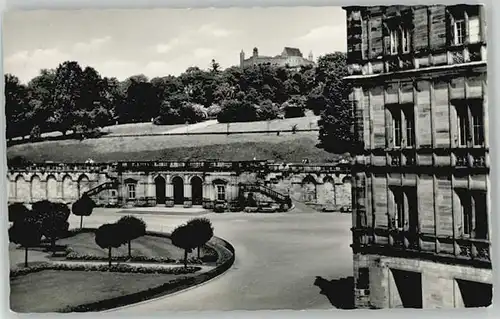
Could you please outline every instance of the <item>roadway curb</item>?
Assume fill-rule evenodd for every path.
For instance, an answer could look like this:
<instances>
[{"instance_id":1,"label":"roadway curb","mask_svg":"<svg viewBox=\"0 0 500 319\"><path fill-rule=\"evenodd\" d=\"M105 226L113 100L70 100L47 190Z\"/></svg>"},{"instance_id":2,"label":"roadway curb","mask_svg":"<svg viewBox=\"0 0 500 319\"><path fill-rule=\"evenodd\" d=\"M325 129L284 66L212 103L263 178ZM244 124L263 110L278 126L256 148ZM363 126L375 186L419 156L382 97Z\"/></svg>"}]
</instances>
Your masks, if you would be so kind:
<instances>
[{"instance_id":1,"label":"roadway curb","mask_svg":"<svg viewBox=\"0 0 500 319\"><path fill-rule=\"evenodd\" d=\"M180 294L199 287L207 284L217 279L218 279L227 273L233 268L234 262L233 260L233 265L230 266L227 270L216 276L208 280L179 291L168 294L154 298L135 303L123 306L102 311L100 312L103 313L107 313L119 311L149 303L157 301Z\"/></svg>"},{"instance_id":2,"label":"roadway curb","mask_svg":"<svg viewBox=\"0 0 500 319\"><path fill-rule=\"evenodd\" d=\"M218 240L223 242L223 244L217 244L222 246L226 249L231 252L232 256L231 258L232 260L230 266L226 270L215 276L207 280L181 290L172 293L168 293L164 295L157 297L118 307L100 311L104 313L109 312L117 311L126 309L156 301L185 292L209 283L214 280L219 278L223 275L230 271L233 267L236 260L236 256L234 247L227 241L219 237L214 236L214 238ZM215 268L216 269L219 267L223 267L226 265L222 264ZM199 276L204 275L203 273Z\"/></svg>"}]
</instances>

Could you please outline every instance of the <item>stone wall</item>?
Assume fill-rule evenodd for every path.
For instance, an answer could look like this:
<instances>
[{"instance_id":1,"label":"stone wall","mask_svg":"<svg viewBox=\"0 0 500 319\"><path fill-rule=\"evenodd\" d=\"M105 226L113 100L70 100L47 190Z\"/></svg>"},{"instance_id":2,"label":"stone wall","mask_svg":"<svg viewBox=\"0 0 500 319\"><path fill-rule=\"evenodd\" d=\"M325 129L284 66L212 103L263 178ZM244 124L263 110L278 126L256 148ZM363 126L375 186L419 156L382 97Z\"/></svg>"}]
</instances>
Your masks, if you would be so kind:
<instances>
[{"instance_id":1,"label":"stone wall","mask_svg":"<svg viewBox=\"0 0 500 319\"><path fill-rule=\"evenodd\" d=\"M126 170L119 173L111 168L103 170L85 167L59 168L34 167L27 169L10 169L8 175L9 202L31 203L44 199L60 202L71 203L81 197L83 193L99 185L116 180L118 185L117 189L106 189L92 197L100 205L123 206L148 206L163 205L170 206L182 204L186 207L193 205L194 196L200 196L205 206L217 199L219 190L223 189L225 201L232 201L238 199L239 183L262 183L269 188L320 209L331 210L347 209L351 207L351 191L350 176L345 174L315 173L306 173L285 171L262 173L247 171L234 172L230 171L213 172L193 171L164 171L160 169L156 171ZM260 196L260 200L268 201L267 196Z\"/></svg>"},{"instance_id":2,"label":"stone wall","mask_svg":"<svg viewBox=\"0 0 500 319\"><path fill-rule=\"evenodd\" d=\"M425 309L440 308L462 308L467 303L463 287L464 283L471 283L482 284L487 291L492 283L492 269L483 269L467 266L453 265L415 259L400 258L374 255L368 255L354 254L354 273L356 285L355 290L355 300L357 308L402 308L405 298L405 294L421 294L421 307ZM419 284L402 284L397 275L399 270L414 275L418 278ZM360 274L368 268L369 278L368 285L363 287L359 280ZM488 298L488 293L484 293L484 298ZM488 303L488 299L483 302Z\"/></svg>"}]
</instances>

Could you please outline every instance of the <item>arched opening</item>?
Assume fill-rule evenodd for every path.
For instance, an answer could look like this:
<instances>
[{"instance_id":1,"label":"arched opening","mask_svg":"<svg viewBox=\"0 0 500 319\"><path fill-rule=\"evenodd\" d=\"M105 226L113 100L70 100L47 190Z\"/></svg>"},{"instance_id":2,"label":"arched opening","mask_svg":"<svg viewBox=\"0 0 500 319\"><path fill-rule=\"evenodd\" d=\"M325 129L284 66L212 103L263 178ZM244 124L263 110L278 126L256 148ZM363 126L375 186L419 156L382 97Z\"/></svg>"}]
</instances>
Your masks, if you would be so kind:
<instances>
[{"instance_id":1,"label":"arched opening","mask_svg":"<svg viewBox=\"0 0 500 319\"><path fill-rule=\"evenodd\" d=\"M62 183L62 195L63 201L67 202L72 200L75 196L74 183L71 177L72 176L67 175L63 178Z\"/></svg>"},{"instance_id":2,"label":"arched opening","mask_svg":"<svg viewBox=\"0 0 500 319\"><path fill-rule=\"evenodd\" d=\"M336 203L336 191L334 179L330 176L326 176L323 180L324 201L326 205L335 205Z\"/></svg>"},{"instance_id":3,"label":"arched opening","mask_svg":"<svg viewBox=\"0 0 500 319\"><path fill-rule=\"evenodd\" d=\"M166 198L165 196L166 192L166 183L165 179L161 176L157 176L155 179L156 197L156 202L158 205L163 204L165 204Z\"/></svg>"},{"instance_id":4,"label":"arched opening","mask_svg":"<svg viewBox=\"0 0 500 319\"><path fill-rule=\"evenodd\" d=\"M181 177L177 176L172 179L172 183L174 191L174 204L184 204L184 185L183 180Z\"/></svg>"},{"instance_id":5,"label":"arched opening","mask_svg":"<svg viewBox=\"0 0 500 319\"><path fill-rule=\"evenodd\" d=\"M191 179L192 199L192 204L195 205L202 205L203 199L203 182L201 178L197 176L195 176Z\"/></svg>"},{"instance_id":6,"label":"arched opening","mask_svg":"<svg viewBox=\"0 0 500 319\"><path fill-rule=\"evenodd\" d=\"M314 202L316 199L316 180L310 175L309 175L304 178L302 183L303 193L303 200L306 202Z\"/></svg>"},{"instance_id":7,"label":"arched opening","mask_svg":"<svg viewBox=\"0 0 500 319\"><path fill-rule=\"evenodd\" d=\"M40 178L36 175L34 175L31 180L31 198L33 202L35 202L43 199L43 192Z\"/></svg>"},{"instance_id":8,"label":"arched opening","mask_svg":"<svg viewBox=\"0 0 500 319\"><path fill-rule=\"evenodd\" d=\"M88 191L90 188L90 183L89 178L85 175L81 175L78 181L78 198L82 197L84 193Z\"/></svg>"},{"instance_id":9,"label":"arched opening","mask_svg":"<svg viewBox=\"0 0 500 319\"><path fill-rule=\"evenodd\" d=\"M15 181L15 194L16 200L21 202L25 201L29 201L31 200L30 195L31 195L30 186L26 181L22 175L18 175Z\"/></svg>"},{"instance_id":10,"label":"arched opening","mask_svg":"<svg viewBox=\"0 0 500 319\"><path fill-rule=\"evenodd\" d=\"M57 200L57 182L56 178L52 175L51 175L47 177L47 198L49 201L53 201Z\"/></svg>"}]
</instances>

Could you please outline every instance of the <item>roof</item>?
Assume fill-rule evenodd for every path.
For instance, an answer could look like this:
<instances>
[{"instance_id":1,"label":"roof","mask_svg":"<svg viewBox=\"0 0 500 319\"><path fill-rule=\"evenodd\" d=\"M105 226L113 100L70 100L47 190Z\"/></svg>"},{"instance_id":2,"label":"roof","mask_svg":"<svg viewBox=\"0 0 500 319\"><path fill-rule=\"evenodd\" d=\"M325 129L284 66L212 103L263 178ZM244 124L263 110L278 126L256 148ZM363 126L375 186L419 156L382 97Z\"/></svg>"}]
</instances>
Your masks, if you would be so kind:
<instances>
[{"instance_id":1,"label":"roof","mask_svg":"<svg viewBox=\"0 0 500 319\"><path fill-rule=\"evenodd\" d=\"M285 53L289 56L302 56L302 54L298 48L285 47L284 50Z\"/></svg>"}]
</instances>

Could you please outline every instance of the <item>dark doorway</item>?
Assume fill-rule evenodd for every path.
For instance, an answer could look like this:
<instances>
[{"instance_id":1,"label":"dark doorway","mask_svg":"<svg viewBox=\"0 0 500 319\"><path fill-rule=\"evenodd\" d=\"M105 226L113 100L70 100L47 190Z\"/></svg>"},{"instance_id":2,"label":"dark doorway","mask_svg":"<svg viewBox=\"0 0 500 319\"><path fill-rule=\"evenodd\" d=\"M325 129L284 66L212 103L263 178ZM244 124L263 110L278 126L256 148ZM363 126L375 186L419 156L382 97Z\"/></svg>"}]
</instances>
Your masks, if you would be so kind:
<instances>
[{"instance_id":1,"label":"dark doorway","mask_svg":"<svg viewBox=\"0 0 500 319\"><path fill-rule=\"evenodd\" d=\"M183 180L181 177L177 176L172 179L172 181L174 192L174 204L184 204L184 187Z\"/></svg>"},{"instance_id":2,"label":"dark doorway","mask_svg":"<svg viewBox=\"0 0 500 319\"><path fill-rule=\"evenodd\" d=\"M166 198L166 182L164 178L161 176L159 176L155 178L156 193L156 203L159 204L165 204Z\"/></svg>"},{"instance_id":3,"label":"dark doorway","mask_svg":"<svg viewBox=\"0 0 500 319\"><path fill-rule=\"evenodd\" d=\"M479 307L486 307L491 305L492 301L492 286L491 284L461 280L457 280L460 291L461 292L464 305L466 308Z\"/></svg>"},{"instance_id":4,"label":"dark doorway","mask_svg":"<svg viewBox=\"0 0 500 319\"><path fill-rule=\"evenodd\" d=\"M392 269L394 280L402 302L402 306L405 308L422 308L423 303L422 300L422 283L421 274L416 272L407 271L399 270Z\"/></svg>"},{"instance_id":5,"label":"dark doorway","mask_svg":"<svg viewBox=\"0 0 500 319\"><path fill-rule=\"evenodd\" d=\"M195 176L191 179L192 197L192 204L195 205L202 205L203 197L203 183L201 178L197 176Z\"/></svg>"}]
</instances>

